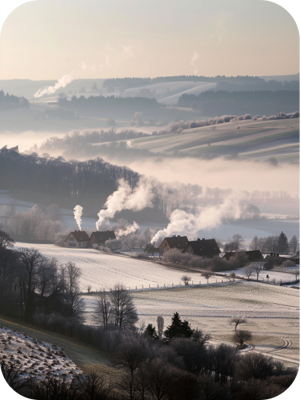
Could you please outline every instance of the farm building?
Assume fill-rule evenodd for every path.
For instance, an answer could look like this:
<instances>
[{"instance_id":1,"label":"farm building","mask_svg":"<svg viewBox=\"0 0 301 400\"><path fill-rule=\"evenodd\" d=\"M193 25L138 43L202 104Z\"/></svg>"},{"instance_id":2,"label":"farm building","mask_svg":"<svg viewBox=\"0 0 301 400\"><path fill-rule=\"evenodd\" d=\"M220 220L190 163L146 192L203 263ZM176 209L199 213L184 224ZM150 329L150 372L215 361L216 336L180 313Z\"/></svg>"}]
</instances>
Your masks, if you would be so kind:
<instances>
[{"instance_id":1,"label":"farm building","mask_svg":"<svg viewBox=\"0 0 301 400\"><path fill-rule=\"evenodd\" d=\"M182 236L178 235L178 236L167 237L164 239L159 247L160 250L162 251L166 251L170 250L174 248L181 250L183 250L188 242L188 238L186 236Z\"/></svg>"},{"instance_id":2,"label":"farm building","mask_svg":"<svg viewBox=\"0 0 301 400\"><path fill-rule=\"evenodd\" d=\"M88 244L89 240L89 238L88 234L84 231L73 231L75 232L70 232L64 242L65 247L80 248L86 248Z\"/></svg>"},{"instance_id":3,"label":"farm building","mask_svg":"<svg viewBox=\"0 0 301 400\"><path fill-rule=\"evenodd\" d=\"M195 241L189 241L186 245L183 251L183 253L190 253L194 255L208 258L212 258L219 255L220 251L215 239L199 239L199 238Z\"/></svg>"},{"instance_id":4,"label":"farm building","mask_svg":"<svg viewBox=\"0 0 301 400\"><path fill-rule=\"evenodd\" d=\"M223 255L223 259L227 259L228 260L232 257L236 255L237 253L241 254L245 254L248 258L250 262L256 262L263 261L263 257L261 251L259 250L252 250L254 251L249 251L231 252L226 252L224 256Z\"/></svg>"},{"instance_id":5,"label":"farm building","mask_svg":"<svg viewBox=\"0 0 301 400\"><path fill-rule=\"evenodd\" d=\"M97 231L92 233L89 240L88 245L87 247L92 248L93 248L94 245L99 246L104 246L105 242L108 240L116 239L115 233L112 231L106 230L108 231Z\"/></svg>"}]
</instances>

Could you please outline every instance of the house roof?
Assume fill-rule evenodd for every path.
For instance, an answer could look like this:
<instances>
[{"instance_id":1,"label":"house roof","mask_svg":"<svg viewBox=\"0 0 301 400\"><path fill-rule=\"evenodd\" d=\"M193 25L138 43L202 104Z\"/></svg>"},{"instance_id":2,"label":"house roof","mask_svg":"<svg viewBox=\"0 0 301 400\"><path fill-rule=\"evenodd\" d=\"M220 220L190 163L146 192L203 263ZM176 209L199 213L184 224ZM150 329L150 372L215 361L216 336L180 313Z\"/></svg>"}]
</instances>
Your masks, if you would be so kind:
<instances>
[{"instance_id":1,"label":"house roof","mask_svg":"<svg viewBox=\"0 0 301 400\"><path fill-rule=\"evenodd\" d=\"M184 252L190 247L195 255L214 254L219 254L220 250L217 244L215 239L199 239L195 241L189 241L186 246L184 250Z\"/></svg>"},{"instance_id":2,"label":"house roof","mask_svg":"<svg viewBox=\"0 0 301 400\"><path fill-rule=\"evenodd\" d=\"M188 238L185 236L175 236L171 237L166 237L163 241L160 246L160 248L165 239L166 240L170 248L178 248L183 249L186 245L188 241Z\"/></svg>"},{"instance_id":3,"label":"house roof","mask_svg":"<svg viewBox=\"0 0 301 400\"><path fill-rule=\"evenodd\" d=\"M226 252L223 257L225 259L229 260L229 259L237 254L244 254L248 257L250 262L261 261L264 259L260 250L252 250L254 251L249 251L231 252Z\"/></svg>"},{"instance_id":4,"label":"house roof","mask_svg":"<svg viewBox=\"0 0 301 400\"><path fill-rule=\"evenodd\" d=\"M77 242L87 242L89 241L89 237L87 233L84 231L74 231L72 232L71 231L65 240L66 242L72 233L74 239L75 238Z\"/></svg>"},{"instance_id":5,"label":"house roof","mask_svg":"<svg viewBox=\"0 0 301 400\"><path fill-rule=\"evenodd\" d=\"M112 231L106 230L108 231L97 231L92 233L90 238L91 240L93 236L98 244L104 243L107 240L112 239L116 239L115 233Z\"/></svg>"}]
</instances>

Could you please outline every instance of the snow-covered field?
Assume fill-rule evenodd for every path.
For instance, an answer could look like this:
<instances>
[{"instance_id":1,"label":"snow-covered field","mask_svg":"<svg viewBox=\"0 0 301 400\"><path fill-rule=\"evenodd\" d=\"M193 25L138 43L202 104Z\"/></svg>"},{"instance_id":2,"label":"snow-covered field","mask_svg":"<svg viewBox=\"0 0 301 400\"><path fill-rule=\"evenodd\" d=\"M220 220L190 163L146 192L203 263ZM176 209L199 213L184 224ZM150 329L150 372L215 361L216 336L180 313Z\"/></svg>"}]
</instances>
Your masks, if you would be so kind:
<instances>
[{"instance_id":1,"label":"snow-covered field","mask_svg":"<svg viewBox=\"0 0 301 400\"><path fill-rule=\"evenodd\" d=\"M25 378L29 377L33 378L42 379L49 377L63 378L67 381L71 381L74 376L83 373L70 358L68 358L62 349L51 344L32 338L28 336L4 327L0 327L0 361L3 360L7 366L8 365L13 364L21 369L18 372L21 378Z\"/></svg>"},{"instance_id":2,"label":"snow-covered field","mask_svg":"<svg viewBox=\"0 0 301 400\"><path fill-rule=\"evenodd\" d=\"M181 278L186 272L177 270L154 263L150 261L138 260L126 256L118 255L110 255L101 253L93 249L80 249L64 248L46 244L41 244L27 245L23 243L16 243L16 247L33 247L39 249L40 253L49 258L56 258L59 264L64 264L68 262L74 262L81 271L80 284L80 289L85 292L90 284L92 291L98 290L111 289L117 283L123 283L127 288L134 289L165 287L170 287L181 284ZM207 283L206 279L198 273L188 273L191 278L190 283L197 284L203 284ZM210 278L209 283L220 282L226 279L221 277Z\"/></svg>"},{"instance_id":3,"label":"snow-covered field","mask_svg":"<svg viewBox=\"0 0 301 400\"><path fill-rule=\"evenodd\" d=\"M212 90L216 85L216 83L210 82L204 82L198 81L194 82L190 81L176 81L174 82L163 82L142 86L126 89L123 94L123 97L139 96L140 90L149 90L152 94L158 101L162 103L171 105L176 104L180 96L184 94L198 94L204 91L208 90Z\"/></svg>"},{"instance_id":4,"label":"snow-covered field","mask_svg":"<svg viewBox=\"0 0 301 400\"><path fill-rule=\"evenodd\" d=\"M222 283L218 285L204 285L200 287L190 287L159 290L133 292L131 293L140 316L148 316L148 317L160 315L167 316L172 316L177 311L182 316L186 318L195 317L225 317L230 318L234 315L244 316L247 318L280 318L299 319L299 291L294 289L254 282L239 281L239 282ZM94 296L83 296L87 312L93 312L96 300Z\"/></svg>"}]
</instances>

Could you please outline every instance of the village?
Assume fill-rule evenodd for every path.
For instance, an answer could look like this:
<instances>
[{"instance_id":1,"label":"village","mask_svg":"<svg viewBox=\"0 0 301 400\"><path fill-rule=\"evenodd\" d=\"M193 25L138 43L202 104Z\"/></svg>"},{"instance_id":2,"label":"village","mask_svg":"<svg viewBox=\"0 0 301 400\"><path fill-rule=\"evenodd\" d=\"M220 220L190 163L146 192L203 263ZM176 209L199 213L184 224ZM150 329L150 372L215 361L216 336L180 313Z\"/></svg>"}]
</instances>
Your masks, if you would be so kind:
<instances>
[{"instance_id":1,"label":"village","mask_svg":"<svg viewBox=\"0 0 301 400\"><path fill-rule=\"evenodd\" d=\"M180 253L200 257L207 259L213 259L215 256L228 261L233 257L244 256L249 263L261 263L263 269L270 270L275 266L283 264L287 261L292 262L287 266L299 265L299 250L294 254L280 254L276 252L263 253L259 250L245 250L243 249L235 251L221 251L215 239L196 238L196 240L190 241L187 236L173 235L170 237L165 237L157 248L151 243L147 244L145 248L139 250L146 255L151 256L153 260L159 259L170 250L176 250ZM76 230L70 232L63 242L64 247L73 248L90 248L95 249L105 247L107 241L116 240L116 236L114 230L98 231L92 232L90 236L84 231ZM245 262L242 262L242 265L238 265L237 268L245 266Z\"/></svg>"}]
</instances>

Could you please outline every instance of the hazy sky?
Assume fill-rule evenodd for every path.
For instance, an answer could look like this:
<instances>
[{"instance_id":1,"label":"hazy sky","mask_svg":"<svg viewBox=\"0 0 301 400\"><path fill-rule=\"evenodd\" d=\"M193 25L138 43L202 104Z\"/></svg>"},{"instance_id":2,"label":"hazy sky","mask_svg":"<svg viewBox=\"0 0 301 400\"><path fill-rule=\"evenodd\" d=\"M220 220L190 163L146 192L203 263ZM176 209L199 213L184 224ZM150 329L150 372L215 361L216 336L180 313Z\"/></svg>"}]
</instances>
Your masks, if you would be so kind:
<instances>
[{"instance_id":1,"label":"hazy sky","mask_svg":"<svg viewBox=\"0 0 301 400\"><path fill-rule=\"evenodd\" d=\"M72 72L75 78L100 78L134 76L199 75L213 76L218 75L269 75L292 74L299 72L299 38L297 26L288 12L276 4L258 0L69 0L38 0L21 5L10 14L3 26L0 39L0 79L22 78L37 79L57 79Z\"/></svg>"}]
</instances>

